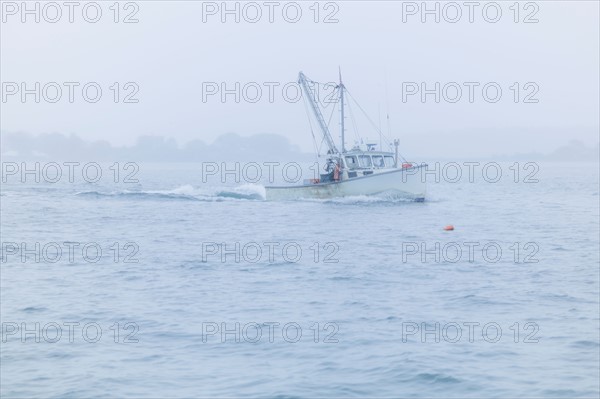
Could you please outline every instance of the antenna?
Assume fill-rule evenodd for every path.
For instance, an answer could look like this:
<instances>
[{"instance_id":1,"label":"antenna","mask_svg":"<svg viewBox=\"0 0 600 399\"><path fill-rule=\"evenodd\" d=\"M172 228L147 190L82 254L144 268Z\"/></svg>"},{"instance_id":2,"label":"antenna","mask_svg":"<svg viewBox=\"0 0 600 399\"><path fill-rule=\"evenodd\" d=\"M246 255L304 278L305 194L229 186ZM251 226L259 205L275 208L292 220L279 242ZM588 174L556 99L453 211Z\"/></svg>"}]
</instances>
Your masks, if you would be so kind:
<instances>
[{"instance_id":1,"label":"antenna","mask_svg":"<svg viewBox=\"0 0 600 399\"><path fill-rule=\"evenodd\" d=\"M381 125L381 110L380 103L378 103L378 109L379 129L380 146L379 148L381 152L383 150L382 143Z\"/></svg>"},{"instance_id":2,"label":"antenna","mask_svg":"<svg viewBox=\"0 0 600 399\"><path fill-rule=\"evenodd\" d=\"M344 86L342 80L341 67L337 67L339 68L339 86L340 90L341 112L341 149L342 153L345 153L345 131L344 118L345 120L344 111Z\"/></svg>"},{"instance_id":3,"label":"antenna","mask_svg":"<svg viewBox=\"0 0 600 399\"><path fill-rule=\"evenodd\" d=\"M387 73L384 69L385 88L386 98L386 111L387 129L388 137L391 137L391 129L389 113L389 101L388 88L387 77Z\"/></svg>"}]
</instances>

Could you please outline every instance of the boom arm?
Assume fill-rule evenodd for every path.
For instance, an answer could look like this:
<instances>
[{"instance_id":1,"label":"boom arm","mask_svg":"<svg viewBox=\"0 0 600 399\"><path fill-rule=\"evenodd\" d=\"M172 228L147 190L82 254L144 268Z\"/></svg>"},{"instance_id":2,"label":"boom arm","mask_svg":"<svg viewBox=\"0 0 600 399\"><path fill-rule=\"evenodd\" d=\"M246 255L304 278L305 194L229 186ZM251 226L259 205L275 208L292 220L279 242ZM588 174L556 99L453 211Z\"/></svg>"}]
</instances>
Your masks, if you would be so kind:
<instances>
[{"instance_id":1,"label":"boom arm","mask_svg":"<svg viewBox=\"0 0 600 399\"><path fill-rule=\"evenodd\" d=\"M301 72L299 74L299 82L302 87L315 116L318 122L321 129L323 135L331 153L336 154L339 152L336 147L327 125L320 110L316 99L308 84L308 80L306 76Z\"/></svg>"}]
</instances>

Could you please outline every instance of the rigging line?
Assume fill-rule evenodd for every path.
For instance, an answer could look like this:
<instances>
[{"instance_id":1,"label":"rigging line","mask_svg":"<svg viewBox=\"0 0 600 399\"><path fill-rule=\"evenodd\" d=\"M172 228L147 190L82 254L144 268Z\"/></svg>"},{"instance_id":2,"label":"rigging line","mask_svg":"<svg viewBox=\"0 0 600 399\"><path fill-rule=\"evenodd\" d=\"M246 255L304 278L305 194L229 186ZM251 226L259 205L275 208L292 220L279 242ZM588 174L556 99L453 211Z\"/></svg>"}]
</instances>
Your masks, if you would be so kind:
<instances>
[{"instance_id":1,"label":"rigging line","mask_svg":"<svg viewBox=\"0 0 600 399\"><path fill-rule=\"evenodd\" d=\"M353 101L354 101L365 116L367 119L375 129L377 131L381 133L381 131L368 115L365 111L356 100L348 90L346 90L346 91Z\"/></svg>"},{"instance_id":2,"label":"rigging line","mask_svg":"<svg viewBox=\"0 0 600 399\"><path fill-rule=\"evenodd\" d=\"M315 149L316 153L319 154L320 152L320 148L317 144L317 141L314 132L311 119L309 110L308 109L307 100L304 95L303 97L303 101L306 113L307 113L307 117L311 131L312 139L313 137L313 142ZM322 139L321 144L321 146L323 141Z\"/></svg>"},{"instance_id":3,"label":"rigging line","mask_svg":"<svg viewBox=\"0 0 600 399\"><path fill-rule=\"evenodd\" d=\"M333 105L329 119L327 123L327 127L330 128L331 122L331 121L336 110L337 104L338 103L337 101L333 103Z\"/></svg>"},{"instance_id":4,"label":"rigging line","mask_svg":"<svg viewBox=\"0 0 600 399\"><path fill-rule=\"evenodd\" d=\"M327 128L330 129L331 121L336 110L337 102L339 101L337 101L333 103L333 107L331 111L331 114L327 123ZM328 83L324 84L306 78L306 81L310 83L319 85L324 86L333 86L335 89L338 86L334 86L332 83ZM314 87L310 87L312 93L311 93L318 107L321 103L317 95L316 95ZM321 148L325 139L325 135L323 135L323 137L321 141ZM325 107L323 107L323 111L325 111ZM320 148L319 151L319 156L321 155L320 152Z\"/></svg>"},{"instance_id":5,"label":"rigging line","mask_svg":"<svg viewBox=\"0 0 600 399\"><path fill-rule=\"evenodd\" d=\"M380 136L384 138L390 148L391 148L392 144L388 136L383 133L380 127L378 128L358 102L346 88L346 92L359 108L360 110L375 129ZM386 108L387 106L386 114L388 134L391 132L391 128L389 114L389 101L387 89L387 84L386 87ZM347 102L348 106L350 110L354 125L355 133L360 140L361 136L358 134L357 127L355 121L354 115L351 110L350 102ZM332 112L330 116L328 124L328 128L330 127L331 121L337 105L337 101L333 106ZM331 85L331 82L327 83L322 83L315 81L307 79L307 81L318 85L324 86ZM398 153L399 158L405 162L407 162L406 158L402 154ZM322 145L324 137L320 144Z\"/></svg>"},{"instance_id":6,"label":"rigging line","mask_svg":"<svg viewBox=\"0 0 600 399\"><path fill-rule=\"evenodd\" d=\"M371 124L379 134L383 136L383 137L388 143L390 142L388 137L379 129L378 129L376 125L371 119L365 111L356 100L348 90L346 90L346 91L362 112Z\"/></svg>"},{"instance_id":7,"label":"rigging line","mask_svg":"<svg viewBox=\"0 0 600 399\"><path fill-rule=\"evenodd\" d=\"M325 90L329 87L330 87L334 88L337 92L339 90L339 86L337 83L333 82L329 82L323 83L307 79L307 82L320 86ZM318 98L318 93L313 93L314 99ZM314 90L311 86L311 90L313 90L314 92ZM339 94L337 97L338 97L339 100ZM324 97L325 99L328 97ZM317 102L321 103L320 101Z\"/></svg>"},{"instance_id":8,"label":"rigging line","mask_svg":"<svg viewBox=\"0 0 600 399\"><path fill-rule=\"evenodd\" d=\"M326 83L322 83L306 78L307 82L315 84L322 86L331 86L335 88L337 92L338 90L337 86L330 82ZM328 129L330 127L330 123L336 107L339 101L335 101L334 103L333 101L333 108L329 119L327 125ZM315 94L314 88L311 87L312 94L314 99L317 103L317 104L322 105L319 97L316 92ZM323 106L323 112L327 106ZM337 96L339 100L339 93Z\"/></svg>"},{"instance_id":9,"label":"rigging line","mask_svg":"<svg viewBox=\"0 0 600 399\"><path fill-rule=\"evenodd\" d=\"M354 114L354 112L351 106L351 102L348 102L347 106L348 106L350 116L354 130L354 133L356 137L358 143L360 143L361 139L360 134L359 136L358 131L356 121Z\"/></svg>"},{"instance_id":10,"label":"rigging line","mask_svg":"<svg viewBox=\"0 0 600 399\"><path fill-rule=\"evenodd\" d=\"M317 157L321 157L321 150L326 139L325 132L323 132L319 146L318 145ZM312 86L314 87L309 87L311 93L310 93L312 97L311 101L313 100L317 103L317 107L319 103L317 99L317 94L316 96L314 85ZM307 82L319 84L318 83L307 78Z\"/></svg>"}]
</instances>

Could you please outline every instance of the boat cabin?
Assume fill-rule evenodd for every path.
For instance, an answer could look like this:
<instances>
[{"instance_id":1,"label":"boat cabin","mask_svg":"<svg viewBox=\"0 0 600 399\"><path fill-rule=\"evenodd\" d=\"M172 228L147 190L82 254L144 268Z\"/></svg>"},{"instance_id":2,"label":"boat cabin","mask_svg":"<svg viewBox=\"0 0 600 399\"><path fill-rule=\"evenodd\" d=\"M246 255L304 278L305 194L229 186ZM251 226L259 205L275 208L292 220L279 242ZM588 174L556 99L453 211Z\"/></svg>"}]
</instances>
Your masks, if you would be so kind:
<instances>
[{"instance_id":1,"label":"boat cabin","mask_svg":"<svg viewBox=\"0 0 600 399\"><path fill-rule=\"evenodd\" d=\"M338 157L329 158L326 168L327 173L321 175L319 182L326 182L343 180L385 172L397 167L394 154L390 152L376 151L366 151L358 149L354 149L345 153Z\"/></svg>"},{"instance_id":2,"label":"boat cabin","mask_svg":"<svg viewBox=\"0 0 600 399\"><path fill-rule=\"evenodd\" d=\"M393 154L388 152L372 151L350 151L343 154L344 168L348 174L348 178L371 174L383 169L391 169L396 167L395 158Z\"/></svg>"}]
</instances>

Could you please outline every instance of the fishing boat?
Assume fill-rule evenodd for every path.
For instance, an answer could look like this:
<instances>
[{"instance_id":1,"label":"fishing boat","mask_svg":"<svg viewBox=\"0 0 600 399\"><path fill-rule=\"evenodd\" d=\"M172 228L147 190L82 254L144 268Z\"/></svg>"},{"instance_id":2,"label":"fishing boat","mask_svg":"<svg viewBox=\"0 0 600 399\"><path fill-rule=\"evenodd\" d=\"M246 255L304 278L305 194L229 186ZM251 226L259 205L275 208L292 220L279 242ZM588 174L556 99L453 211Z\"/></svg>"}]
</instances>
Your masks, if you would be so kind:
<instances>
[{"instance_id":1,"label":"fishing boat","mask_svg":"<svg viewBox=\"0 0 600 399\"><path fill-rule=\"evenodd\" d=\"M301 185L270 186L266 187L266 200L317 199L354 196L392 196L417 201L424 201L426 193L426 185L422 173L427 165L408 162L398 154L399 140L393 140L394 151L383 151L376 143L356 142L352 148L347 150L345 144L345 96L349 94L342 81L340 72L339 83L335 87L333 99L330 103L339 104L340 112L340 146L336 145L321 110L316 89L320 83L310 80L300 71L298 81L302 88L305 100L312 112L312 116L316 119L321 135L321 143L326 145L326 153L322 156L313 130L313 135L318 157L325 157L324 172L317 178L305 179ZM377 128L367 116L380 136L380 147L383 142L381 128ZM391 150L392 144L388 139L387 143Z\"/></svg>"}]
</instances>

